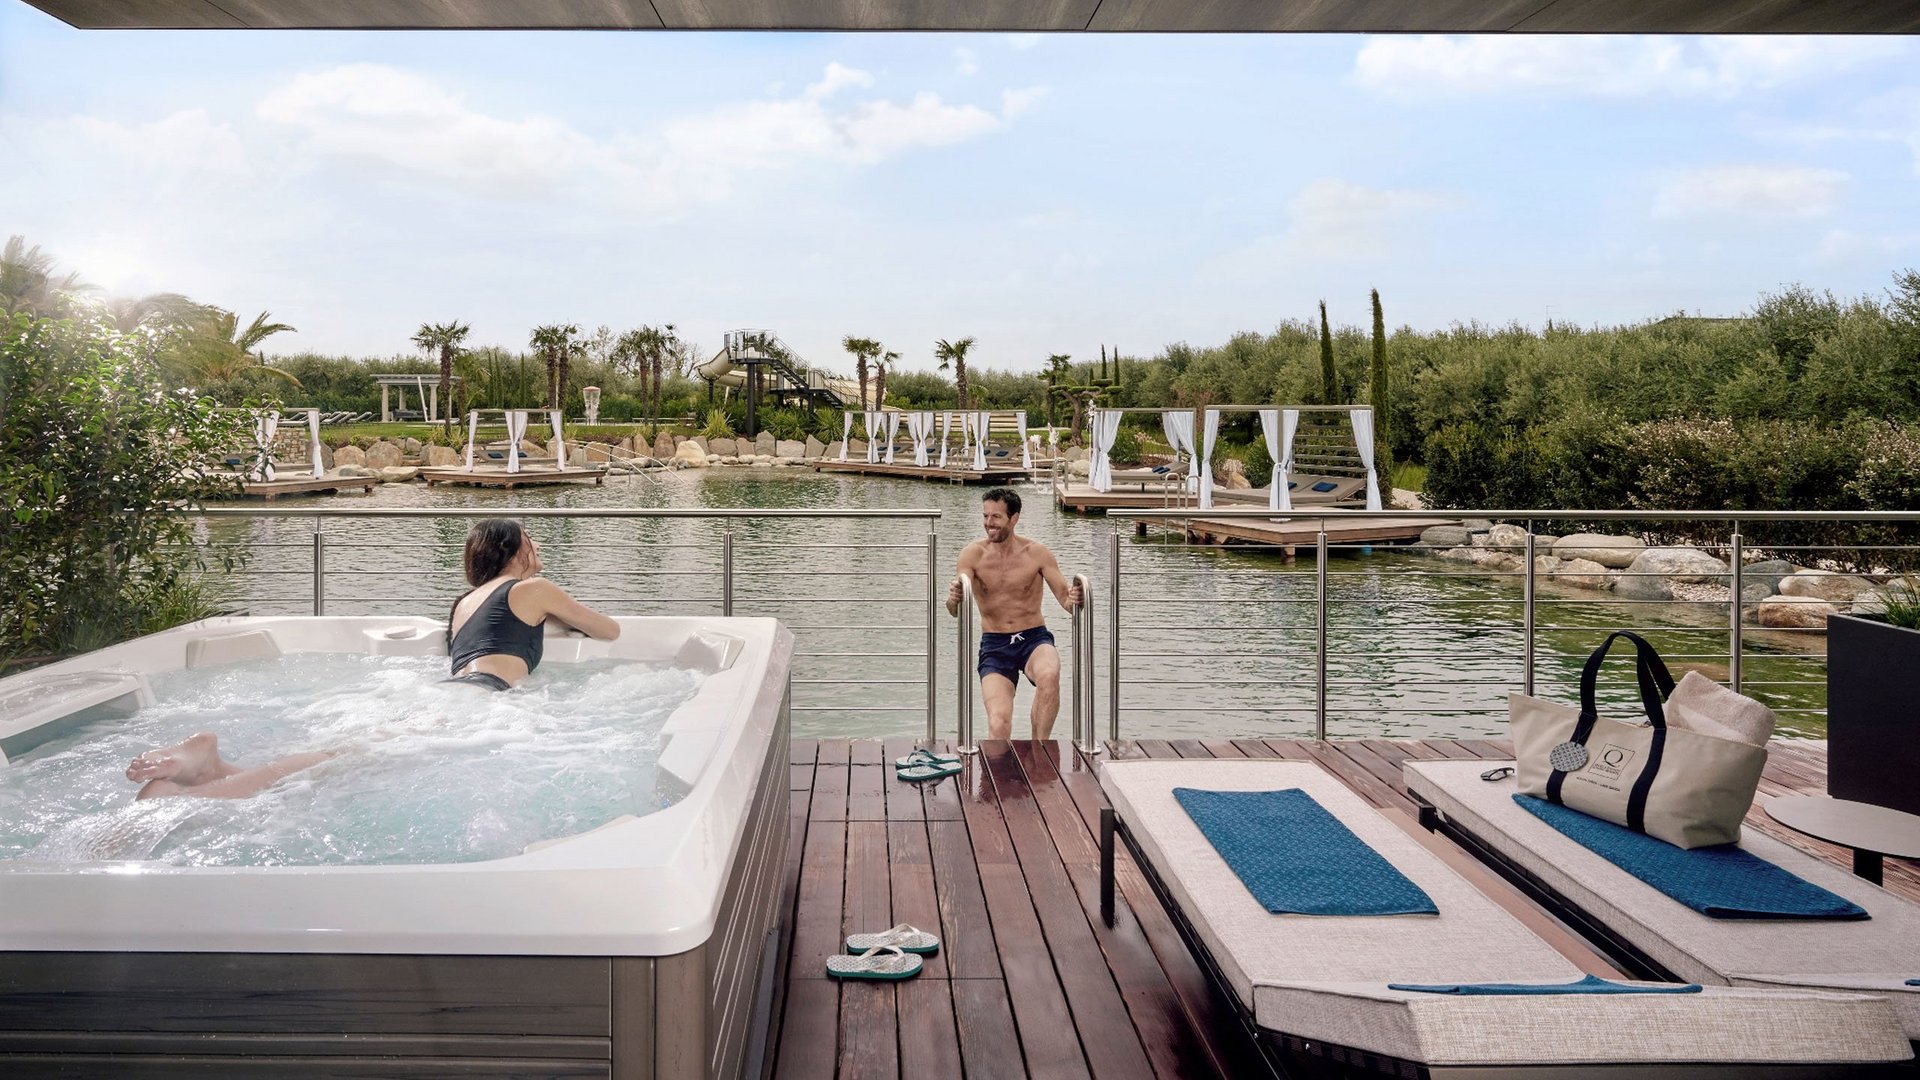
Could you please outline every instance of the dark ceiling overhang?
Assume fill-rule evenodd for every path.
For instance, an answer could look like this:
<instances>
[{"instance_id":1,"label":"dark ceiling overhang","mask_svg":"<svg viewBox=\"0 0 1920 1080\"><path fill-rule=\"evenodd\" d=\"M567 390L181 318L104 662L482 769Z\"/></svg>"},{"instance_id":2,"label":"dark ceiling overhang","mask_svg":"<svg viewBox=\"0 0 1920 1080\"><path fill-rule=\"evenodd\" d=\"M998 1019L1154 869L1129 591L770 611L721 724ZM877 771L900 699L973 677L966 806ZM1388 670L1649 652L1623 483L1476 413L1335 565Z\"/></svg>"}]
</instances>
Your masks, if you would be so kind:
<instances>
[{"instance_id":1,"label":"dark ceiling overhang","mask_svg":"<svg viewBox=\"0 0 1920 1080\"><path fill-rule=\"evenodd\" d=\"M1920 0L26 0L57 18L79 28L274 29L664 29L1081 32L1334 33L1519 33L1908 34L1920 32Z\"/></svg>"}]
</instances>

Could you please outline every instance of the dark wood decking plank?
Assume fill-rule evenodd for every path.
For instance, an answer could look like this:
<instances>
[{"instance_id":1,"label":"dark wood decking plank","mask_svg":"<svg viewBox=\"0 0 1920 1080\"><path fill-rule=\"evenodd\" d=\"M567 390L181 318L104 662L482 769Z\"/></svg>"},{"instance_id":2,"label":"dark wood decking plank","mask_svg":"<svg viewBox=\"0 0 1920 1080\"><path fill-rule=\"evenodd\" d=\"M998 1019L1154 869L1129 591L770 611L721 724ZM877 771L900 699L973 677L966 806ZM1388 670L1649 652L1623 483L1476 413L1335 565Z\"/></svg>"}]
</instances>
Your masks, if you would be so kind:
<instances>
[{"instance_id":1,"label":"dark wood decking plank","mask_svg":"<svg viewBox=\"0 0 1920 1080\"><path fill-rule=\"evenodd\" d=\"M1247 756L1244 751L1231 740L1204 740L1201 745L1208 755L1218 758L1243 758Z\"/></svg>"},{"instance_id":2,"label":"dark wood decking plank","mask_svg":"<svg viewBox=\"0 0 1920 1080\"><path fill-rule=\"evenodd\" d=\"M1142 739L1135 742L1141 756L1160 759L1169 759L1181 757L1169 741L1161 739Z\"/></svg>"},{"instance_id":3,"label":"dark wood decking plank","mask_svg":"<svg viewBox=\"0 0 1920 1080\"><path fill-rule=\"evenodd\" d=\"M1263 741L1255 739L1237 739L1232 741L1232 745L1243 755L1249 758L1273 759L1278 757L1277 753Z\"/></svg>"},{"instance_id":4,"label":"dark wood decking plank","mask_svg":"<svg viewBox=\"0 0 1920 1080\"><path fill-rule=\"evenodd\" d=\"M845 821L847 816L850 775L850 767L843 761L828 761L824 756L816 766L813 780L810 819L816 821Z\"/></svg>"},{"instance_id":5,"label":"dark wood decking plank","mask_svg":"<svg viewBox=\"0 0 1920 1080\"><path fill-rule=\"evenodd\" d=\"M1201 999L1192 1008L1183 999L1130 906L1116 903L1114 927L1106 927L1099 913L1099 856L1097 844L1059 772L1060 754L1074 755L1071 745L1020 743L1014 749L1038 813L1069 878L1081 912L1101 950L1156 1077L1218 1078L1234 1074L1209 1041L1212 1002L1203 978L1188 989ZM1187 960L1183 950L1175 953L1177 959ZM1106 1075L1095 1062L1096 1075Z\"/></svg>"},{"instance_id":6,"label":"dark wood decking plank","mask_svg":"<svg viewBox=\"0 0 1920 1080\"><path fill-rule=\"evenodd\" d=\"M849 821L881 822L887 820L887 788L888 784L908 786L895 777L893 771L876 764L861 764L848 767L846 816Z\"/></svg>"},{"instance_id":7,"label":"dark wood decking plank","mask_svg":"<svg viewBox=\"0 0 1920 1080\"><path fill-rule=\"evenodd\" d=\"M834 1080L837 1061L837 1016L839 1004L838 985L826 979L799 979L789 983L781 1035L775 1054L774 1074L781 1080Z\"/></svg>"},{"instance_id":8,"label":"dark wood decking plank","mask_svg":"<svg viewBox=\"0 0 1920 1080\"><path fill-rule=\"evenodd\" d=\"M897 1010L897 986L889 982L850 980L842 983L838 1019L838 1076L844 1080L888 1080L900 1077L899 1024Z\"/></svg>"},{"instance_id":9,"label":"dark wood decking plank","mask_svg":"<svg viewBox=\"0 0 1920 1080\"><path fill-rule=\"evenodd\" d=\"M883 745L883 773L885 781L886 820L891 821L924 821L926 816L921 784L899 781L895 775L895 762L915 750L914 739L888 739Z\"/></svg>"},{"instance_id":10,"label":"dark wood decking plank","mask_svg":"<svg viewBox=\"0 0 1920 1080\"><path fill-rule=\"evenodd\" d=\"M1183 758L1210 758L1215 756L1204 744L1202 740L1194 739L1170 740L1170 745L1176 754Z\"/></svg>"},{"instance_id":11,"label":"dark wood decking plank","mask_svg":"<svg viewBox=\"0 0 1920 1080\"><path fill-rule=\"evenodd\" d=\"M892 924L908 924L935 934L947 948L923 958L922 979L944 979L948 977L947 959L952 935L944 926L937 896L927 826L923 821L894 821L887 823L888 859L891 881Z\"/></svg>"},{"instance_id":12,"label":"dark wood decking plank","mask_svg":"<svg viewBox=\"0 0 1920 1080\"><path fill-rule=\"evenodd\" d=\"M899 1022L899 1062L901 1076L915 1080L963 1080L961 1047L950 984L943 979L930 978L924 975L897 984L897 1003Z\"/></svg>"},{"instance_id":13,"label":"dark wood decking plank","mask_svg":"<svg viewBox=\"0 0 1920 1080\"><path fill-rule=\"evenodd\" d=\"M1268 739L1263 741L1263 745L1276 757L1284 760L1311 761L1316 760L1303 741L1286 739Z\"/></svg>"},{"instance_id":14,"label":"dark wood decking plank","mask_svg":"<svg viewBox=\"0 0 1920 1080\"><path fill-rule=\"evenodd\" d=\"M1361 768L1384 788L1392 793L1394 806L1412 815L1417 809L1405 786L1400 762L1383 757L1362 743L1343 741L1335 744L1341 753Z\"/></svg>"},{"instance_id":15,"label":"dark wood decking plank","mask_svg":"<svg viewBox=\"0 0 1920 1080\"><path fill-rule=\"evenodd\" d=\"M817 761L818 741L813 739L791 739L789 749L789 763L811 765Z\"/></svg>"},{"instance_id":16,"label":"dark wood decking plank","mask_svg":"<svg viewBox=\"0 0 1920 1080\"><path fill-rule=\"evenodd\" d=\"M955 979L949 983L966 1080L1027 1080L1031 1075L1019 1050L1020 1044L1005 984L997 979Z\"/></svg>"},{"instance_id":17,"label":"dark wood decking plank","mask_svg":"<svg viewBox=\"0 0 1920 1080\"><path fill-rule=\"evenodd\" d=\"M853 765L879 765L883 763L883 745L879 740L862 739L851 741L849 762Z\"/></svg>"},{"instance_id":18,"label":"dark wood decking plank","mask_svg":"<svg viewBox=\"0 0 1920 1080\"><path fill-rule=\"evenodd\" d=\"M1453 740L1415 740L1416 744L1428 752L1430 757L1440 759L1477 759L1479 756Z\"/></svg>"},{"instance_id":19,"label":"dark wood decking plank","mask_svg":"<svg viewBox=\"0 0 1920 1080\"><path fill-rule=\"evenodd\" d=\"M1338 743L1317 741L1301 744L1311 758L1376 807L1388 807L1412 810L1411 801L1392 787L1375 777L1362 765L1342 751Z\"/></svg>"},{"instance_id":20,"label":"dark wood decking plank","mask_svg":"<svg viewBox=\"0 0 1920 1080\"><path fill-rule=\"evenodd\" d=\"M1052 956L1023 873L1012 846L994 789L981 762L968 769L969 784L962 797L969 837L972 844L1002 972L1029 1074L1044 1077L1090 1077L1067 999L1055 972ZM983 743L983 752L1005 743Z\"/></svg>"},{"instance_id":21,"label":"dark wood decking plank","mask_svg":"<svg viewBox=\"0 0 1920 1080\"><path fill-rule=\"evenodd\" d=\"M993 933L965 821L932 820L926 823L939 922L943 929L941 957L950 978L1000 980L1001 974Z\"/></svg>"},{"instance_id":22,"label":"dark wood decking plank","mask_svg":"<svg viewBox=\"0 0 1920 1080\"><path fill-rule=\"evenodd\" d=\"M926 818L930 821L935 820L959 821L965 818L960 804L961 782L953 777L921 785L923 806ZM952 745L944 740L931 745L933 749L948 753L952 752Z\"/></svg>"},{"instance_id":23,"label":"dark wood decking plank","mask_svg":"<svg viewBox=\"0 0 1920 1080\"><path fill-rule=\"evenodd\" d=\"M795 911L790 977L794 982L826 978L824 966L827 957L840 952L843 941L841 932L845 879L847 825L843 822L812 820L807 826Z\"/></svg>"}]
</instances>

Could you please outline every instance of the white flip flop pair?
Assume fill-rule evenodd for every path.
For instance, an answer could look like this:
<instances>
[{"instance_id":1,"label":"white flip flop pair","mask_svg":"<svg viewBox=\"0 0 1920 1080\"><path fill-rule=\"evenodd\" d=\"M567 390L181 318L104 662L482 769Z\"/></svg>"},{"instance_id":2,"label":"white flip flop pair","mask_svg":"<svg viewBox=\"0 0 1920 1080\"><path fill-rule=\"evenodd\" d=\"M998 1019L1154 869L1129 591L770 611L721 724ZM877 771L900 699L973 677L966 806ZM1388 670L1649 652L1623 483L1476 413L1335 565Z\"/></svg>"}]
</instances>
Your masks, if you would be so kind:
<instances>
[{"instance_id":1,"label":"white flip flop pair","mask_svg":"<svg viewBox=\"0 0 1920 1080\"><path fill-rule=\"evenodd\" d=\"M903 780L918 782L957 774L962 771L960 755L939 753L925 748L915 750L906 756L896 759L896 777Z\"/></svg>"},{"instance_id":2,"label":"white flip flop pair","mask_svg":"<svg viewBox=\"0 0 1920 1080\"><path fill-rule=\"evenodd\" d=\"M924 965L920 955L937 952L940 942L935 935L906 924L879 933L850 935L846 941L847 954L827 957L826 973L834 978L884 981L905 979L919 973Z\"/></svg>"}]
</instances>

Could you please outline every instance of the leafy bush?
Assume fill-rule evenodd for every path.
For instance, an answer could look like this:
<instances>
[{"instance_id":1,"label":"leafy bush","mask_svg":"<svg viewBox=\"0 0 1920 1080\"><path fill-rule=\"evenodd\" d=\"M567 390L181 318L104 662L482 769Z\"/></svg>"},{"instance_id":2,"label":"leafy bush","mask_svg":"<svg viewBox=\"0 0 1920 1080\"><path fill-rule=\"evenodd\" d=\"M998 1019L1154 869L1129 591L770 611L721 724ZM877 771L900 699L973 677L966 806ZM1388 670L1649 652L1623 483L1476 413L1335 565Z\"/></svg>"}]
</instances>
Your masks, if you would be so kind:
<instances>
[{"instance_id":1,"label":"leafy bush","mask_svg":"<svg viewBox=\"0 0 1920 1080\"><path fill-rule=\"evenodd\" d=\"M191 524L177 512L238 491L238 480L212 474L230 449L252 442L245 414L218 412L212 402L169 387L154 357L161 338L148 332L122 336L104 316L76 307L53 319L18 315L0 326L0 462L0 506L10 507L6 530L0 530L0 575L9 583L0 593L0 657L70 653L96 648L206 611L195 577L203 568Z\"/></svg>"},{"instance_id":2,"label":"leafy bush","mask_svg":"<svg viewBox=\"0 0 1920 1080\"><path fill-rule=\"evenodd\" d=\"M715 408L707 411L704 425L699 433L707 438L730 438L734 436L734 430L724 409Z\"/></svg>"}]
</instances>

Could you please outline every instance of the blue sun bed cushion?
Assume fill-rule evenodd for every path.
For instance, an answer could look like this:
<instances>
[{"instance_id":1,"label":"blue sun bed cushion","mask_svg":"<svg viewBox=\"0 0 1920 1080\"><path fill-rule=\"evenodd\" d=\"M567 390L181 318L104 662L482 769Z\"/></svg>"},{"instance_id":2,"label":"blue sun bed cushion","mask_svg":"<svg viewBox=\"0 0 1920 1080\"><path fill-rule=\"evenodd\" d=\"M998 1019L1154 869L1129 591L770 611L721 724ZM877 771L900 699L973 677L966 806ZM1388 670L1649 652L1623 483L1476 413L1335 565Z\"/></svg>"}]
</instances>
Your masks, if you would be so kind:
<instances>
[{"instance_id":1,"label":"blue sun bed cushion","mask_svg":"<svg viewBox=\"0 0 1920 1080\"><path fill-rule=\"evenodd\" d=\"M1312 491L1323 493L1335 490L1339 485L1330 481L1322 481L1315 483L1312 487Z\"/></svg>"},{"instance_id":2,"label":"blue sun bed cushion","mask_svg":"<svg viewBox=\"0 0 1920 1080\"><path fill-rule=\"evenodd\" d=\"M1703 988L1697 984L1650 984L1614 982L1589 974L1579 980L1562 984L1500 983L1418 985L1414 984L1389 984L1389 989L1412 992L1476 996L1507 996L1557 994L1667 994L1700 993Z\"/></svg>"},{"instance_id":3,"label":"blue sun bed cushion","mask_svg":"<svg viewBox=\"0 0 1920 1080\"><path fill-rule=\"evenodd\" d=\"M1266 791L1216 791L1177 787L1172 794L1208 840L1265 909L1271 913L1327 916L1439 914L1431 898L1301 789Z\"/></svg>"},{"instance_id":4,"label":"blue sun bed cushion","mask_svg":"<svg viewBox=\"0 0 1920 1080\"><path fill-rule=\"evenodd\" d=\"M1571 839L1687 907L1716 919L1778 919L1857 920L1871 917L1862 907L1733 845L1686 849L1534 796L1514 794L1513 801Z\"/></svg>"}]
</instances>

